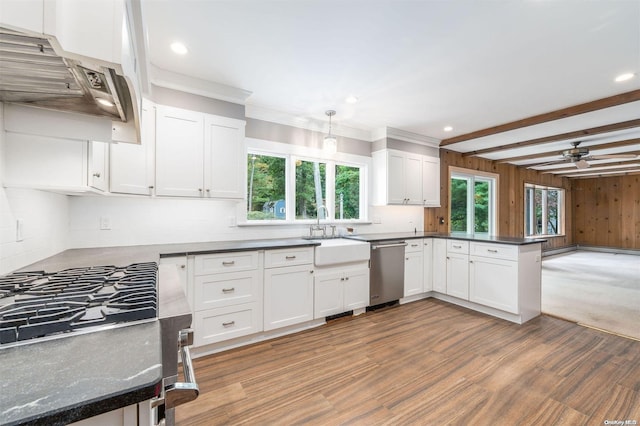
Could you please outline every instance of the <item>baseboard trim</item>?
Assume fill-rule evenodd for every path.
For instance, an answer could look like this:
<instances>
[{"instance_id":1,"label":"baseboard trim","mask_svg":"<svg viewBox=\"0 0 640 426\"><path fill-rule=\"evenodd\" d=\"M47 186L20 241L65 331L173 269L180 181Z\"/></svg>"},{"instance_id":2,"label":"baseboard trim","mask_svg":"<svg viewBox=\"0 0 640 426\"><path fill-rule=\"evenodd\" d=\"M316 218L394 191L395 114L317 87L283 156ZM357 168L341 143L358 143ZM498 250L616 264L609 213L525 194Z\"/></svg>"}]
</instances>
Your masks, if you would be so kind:
<instances>
[{"instance_id":1,"label":"baseboard trim","mask_svg":"<svg viewBox=\"0 0 640 426\"><path fill-rule=\"evenodd\" d=\"M588 251L601 252L617 254L625 254L636 255L640 256L640 250L636 249L627 249L611 247L594 246L582 245L577 245L576 248L577 250Z\"/></svg>"},{"instance_id":2,"label":"baseboard trim","mask_svg":"<svg viewBox=\"0 0 640 426\"><path fill-rule=\"evenodd\" d=\"M545 257L552 256L569 252L575 251L577 250L577 246L575 245L571 245L573 246L569 246L558 248L546 250L542 252L542 257L544 258Z\"/></svg>"}]
</instances>

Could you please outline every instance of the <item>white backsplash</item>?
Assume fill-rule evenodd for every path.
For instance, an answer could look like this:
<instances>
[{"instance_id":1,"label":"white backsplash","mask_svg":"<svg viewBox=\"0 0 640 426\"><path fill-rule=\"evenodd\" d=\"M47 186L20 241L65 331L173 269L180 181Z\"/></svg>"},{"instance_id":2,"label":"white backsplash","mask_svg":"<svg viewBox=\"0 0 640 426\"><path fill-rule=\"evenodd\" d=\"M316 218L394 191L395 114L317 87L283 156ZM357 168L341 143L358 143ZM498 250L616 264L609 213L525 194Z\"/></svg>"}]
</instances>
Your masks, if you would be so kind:
<instances>
[{"instance_id":1,"label":"white backsplash","mask_svg":"<svg viewBox=\"0 0 640 426\"><path fill-rule=\"evenodd\" d=\"M229 224L242 219L237 217L238 203L234 201L121 197L106 197L70 196L70 211L69 248L75 248L151 244L274 238L299 237L308 233L308 225L294 226L234 226ZM370 208L370 218L381 222L374 224L352 224L358 233L403 232L423 229L423 207L383 206ZM109 222L111 230L100 230L101 217Z\"/></svg>"}]
</instances>

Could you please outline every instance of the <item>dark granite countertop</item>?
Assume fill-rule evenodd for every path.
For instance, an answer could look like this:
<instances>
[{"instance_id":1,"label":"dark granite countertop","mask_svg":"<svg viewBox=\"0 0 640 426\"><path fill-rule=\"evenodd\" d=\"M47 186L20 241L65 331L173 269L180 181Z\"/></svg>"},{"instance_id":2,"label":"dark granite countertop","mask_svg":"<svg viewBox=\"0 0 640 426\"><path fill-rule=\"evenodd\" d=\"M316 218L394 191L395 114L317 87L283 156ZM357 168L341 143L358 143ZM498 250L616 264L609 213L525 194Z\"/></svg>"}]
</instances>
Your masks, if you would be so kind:
<instances>
[{"instance_id":1,"label":"dark granite countertop","mask_svg":"<svg viewBox=\"0 0 640 426\"><path fill-rule=\"evenodd\" d=\"M426 232L400 232L396 233L386 233L372 234L350 235L344 237L368 242L377 241L388 241L413 239L430 237L435 238L455 239L460 240L518 245L524 245L541 243L546 241L545 239L523 238L502 237L464 234L446 233Z\"/></svg>"},{"instance_id":2,"label":"dark granite countertop","mask_svg":"<svg viewBox=\"0 0 640 426\"><path fill-rule=\"evenodd\" d=\"M145 323L59 337L0 349L0 373L2 388L0 392L0 423L4 425L62 425L146 400L159 394L163 374L160 348L160 326L158 320Z\"/></svg>"}]
</instances>

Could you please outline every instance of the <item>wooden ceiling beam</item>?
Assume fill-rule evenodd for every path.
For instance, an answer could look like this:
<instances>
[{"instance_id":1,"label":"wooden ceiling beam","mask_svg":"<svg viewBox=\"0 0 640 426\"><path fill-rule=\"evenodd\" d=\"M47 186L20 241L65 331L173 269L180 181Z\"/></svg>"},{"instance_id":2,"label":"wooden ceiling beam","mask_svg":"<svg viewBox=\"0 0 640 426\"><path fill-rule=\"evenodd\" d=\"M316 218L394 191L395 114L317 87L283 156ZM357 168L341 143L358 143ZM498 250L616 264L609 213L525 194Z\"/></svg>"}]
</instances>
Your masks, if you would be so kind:
<instances>
[{"instance_id":1,"label":"wooden ceiling beam","mask_svg":"<svg viewBox=\"0 0 640 426\"><path fill-rule=\"evenodd\" d=\"M623 122L615 123L596 127L538 138L490 148L483 149L462 153L462 156L476 156L494 152L523 147L565 140L606 133L638 127L640 127L640 119L636 119Z\"/></svg>"},{"instance_id":2,"label":"wooden ceiling beam","mask_svg":"<svg viewBox=\"0 0 640 426\"><path fill-rule=\"evenodd\" d=\"M568 171L576 170L576 166L570 166L566 167L559 168L538 170L541 174L557 174L562 173ZM610 167L624 165L635 161L639 161L640 159L636 158L637 159L628 159L624 161L620 161L607 163L597 164L593 164L592 167Z\"/></svg>"},{"instance_id":3,"label":"wooden ceiling beam","mask_svg":"<svg viewBox=\"0 0 640 426\"><path fill-rule=\"evenodd\" d=\"M494 160L498 163L507 163L515 161L519 161L531 159L542 158L547 157L551 155L561 155L562 151L553 150L555 151L550 151L527 155L513 157L496 160ZM633 138L635 139L630 139L608 143L605 143L596 145L586 146L590 151L602 149L614 148L632 145L636 144L640 144L640 138ZM571 149L570 145L565 149Z\"/></svg>"},{"instance_id":4,"label":"wooden ceiling beam","mask_svg":"<svg viewBox=\"0 0 640 426\"><path fill-rule=\"evenodd\" d=\"M619 172L632 171L640 171L640 166L634 166L630 167L618 168L612 167L614 168L599 169L596 171L591 171L592 174L594 172L599 173L603 173L611 171ZM581 173L590 173L590 168L580 169L574 168L574 170L564 171L552 174L561 176L562 175Z\"/></svg>"},{"instance_id":5,"label":"wooden ceiling beam","mask_svg":"<svg viewBox=\"0 0 640 426\"><path fill-rule=\"evenodd\" d=\"M598 174L594 174L582 176L564 176L570 179L574 179L601 178L612 177L621 176L640 175L640 170L636 170L638 171L624 172L616 173Z\"/></svg>"},{"instance_id":6,"label":"wooden ceiling beam","mask_svg":"<svg viewBox=\"0 0 640 426\"><path fill-rule=\"evenodd\" d=\"M469 140L530 126L573 116L640 100L640 89L573 106L511 122L485 129L446 139L441 141L440 147L442 147Z\"/></svg>"}]
</instances>

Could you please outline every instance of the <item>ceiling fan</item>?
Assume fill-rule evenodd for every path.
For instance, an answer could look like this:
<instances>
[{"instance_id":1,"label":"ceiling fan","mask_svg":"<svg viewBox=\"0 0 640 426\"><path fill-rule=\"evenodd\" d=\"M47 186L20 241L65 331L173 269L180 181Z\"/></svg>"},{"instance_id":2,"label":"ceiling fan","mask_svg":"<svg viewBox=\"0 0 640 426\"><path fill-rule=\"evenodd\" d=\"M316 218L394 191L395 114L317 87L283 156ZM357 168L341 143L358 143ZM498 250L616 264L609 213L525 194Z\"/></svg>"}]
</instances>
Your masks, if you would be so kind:
<instances>
[{"instance_id":1,"label":"ceiling fan","mask_svg":"<svg viewBox=\"0 0 640 426\"><path fill-rule=\"evenodd\" d=\"M626 154L622 153L616 154L589 155L589 149L586 147L579 147L580 141L572 142L573 148L561 152L564 159L573 163L579 169L584 169L589 167L587 160L614 159L632 159L638 157L634 154Z\"/></svg>"}]
</instances>

